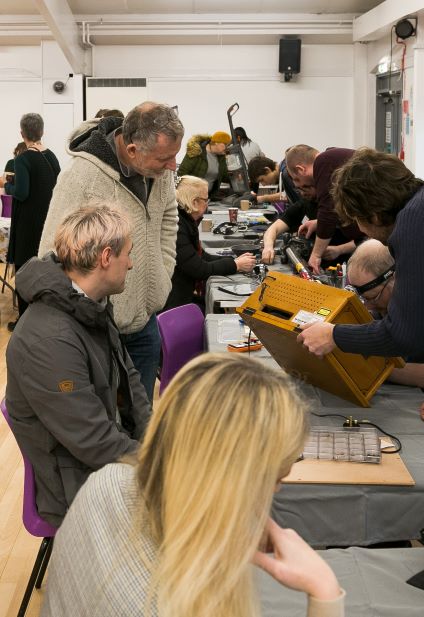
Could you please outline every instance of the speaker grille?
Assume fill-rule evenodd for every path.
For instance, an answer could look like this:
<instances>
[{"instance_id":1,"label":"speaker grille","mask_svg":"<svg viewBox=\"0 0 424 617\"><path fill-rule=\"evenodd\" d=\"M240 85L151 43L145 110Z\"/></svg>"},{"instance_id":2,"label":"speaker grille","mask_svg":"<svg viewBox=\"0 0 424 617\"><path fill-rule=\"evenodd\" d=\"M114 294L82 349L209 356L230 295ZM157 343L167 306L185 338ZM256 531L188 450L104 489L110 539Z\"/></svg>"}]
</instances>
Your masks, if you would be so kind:
<instances>
[{"instance_id":1,"label":"speaker grille","mask_svg":"<svg viewBox=\"0 0 424 617\"><path fill-rule=\"evenodd\" d=\"M279 44L279 73L290 73L295 74L300 72L301 50L301 39L280 39Z\"/></svg>"}]
</instances>

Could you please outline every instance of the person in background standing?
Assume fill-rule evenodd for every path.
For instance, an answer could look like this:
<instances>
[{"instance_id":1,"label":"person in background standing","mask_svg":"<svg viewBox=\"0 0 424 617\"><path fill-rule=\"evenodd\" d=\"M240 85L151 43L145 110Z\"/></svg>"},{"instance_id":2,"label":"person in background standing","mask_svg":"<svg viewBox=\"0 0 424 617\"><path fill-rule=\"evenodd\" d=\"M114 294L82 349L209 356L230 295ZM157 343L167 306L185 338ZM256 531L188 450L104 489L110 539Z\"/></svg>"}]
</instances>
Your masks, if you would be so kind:
<instances>
[{"instance_id":1,"label":"person in background standing","mask_svg":"<svg viewBox=\"0 0 424 617\"><path fill-rule=\"evenodd\" d=\"M118 117L124 119L125 116L124 116L123 112L117 109L99 109L95 116L95 118L116 117Z\"/></svg>"},{"instance_id":2,"label":"person in background standing","mask_svg":"<svg viewBox=\"0 0 424 617\"><path fill-rule=\"evenodd\" d=\"M4 178L5 182L11 182L13 185L14 181L15 166L14 164L15 158L24 152L27 148L25 142L19 142L15 148L13 152L13 158L8 160L5 167L4 172Z\"/></svg>"},{"instance_id":3,"label":"person in background standing","mask_svg":"<svg viewBox=\"0 0 424 617\"><path fill-rule=\"evenodd\" d=\"M245 129L242 127L236 127L234 130L237 140L240 145L247 164L249 163L252 158L260 156L265 156L261 149L259 145L251 140L247 135Z\"/></svg>"},{"instance_id":4,"label":"person in background standing","mask_svg":"<svg viewBox=\"0 0 424 617\"><path fill-rule=\"evenodd\" d=\"M186 154L178 169L178 176L190 175L205 179L208 183L208 193L210 199L217 200L221 195L220 188L221 183L229 181L228 171L225 157L226 147L231 141L231 137L228 133L221 131L217 131L212 136L208 134L198 134L194 135L188 140Z\"/></svg>"},{"instance_id":5,"label":"person in background standing","mask_svg":"<svg viewBox=\"0 0 424 617\"><path fill-rule=\"evenodd\" d=\"M20 123L21 134L27 149L15 158L15 174L14 183L1 181L4 186L5 192L13 196L13 204L10 237L10 249L8 253L9 262L15 264L15 272L30 258L37 255L43 228L55 184L60 171L60 165L54 153L43 145L41 140L44 132L44 120L38 113L29 113L22 116ZM17 292L19 319L26 309L28 305ZM13 331L17 321L8 323L8 331Z\"/></svg>"}]
</instances>

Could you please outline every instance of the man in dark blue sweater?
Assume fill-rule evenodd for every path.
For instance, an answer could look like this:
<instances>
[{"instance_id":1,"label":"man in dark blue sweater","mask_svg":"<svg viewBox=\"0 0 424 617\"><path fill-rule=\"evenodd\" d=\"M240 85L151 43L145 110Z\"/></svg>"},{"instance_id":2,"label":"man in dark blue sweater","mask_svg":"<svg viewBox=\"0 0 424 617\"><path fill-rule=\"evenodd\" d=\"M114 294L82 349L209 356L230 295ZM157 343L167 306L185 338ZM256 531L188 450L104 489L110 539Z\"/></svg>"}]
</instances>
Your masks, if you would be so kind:
<instances>
[{"instance_id":1,"label":"man in dark blue sweater","mask_svg":"<svg viewBox=\"0 0 424 617\"><path fill-rule=\"evenodd\" d=\"M422 237L424 226L424 182L413 175L397 157L368 148L364 148L357 151L347 163L337 171L334 180L333 196L339 216L348 222L356 222L361 230L370 237L375 238L387 245L396 263L396 276L392 295L385 318L362 325L335 325L325 322L315 323L305 327L297 339L315 355L322 356L332 351L336 346L345 352L367 355L392 356L407 356L410 361L424 361L424 320L421 312L424 306L424 258L422 246Z\"/></svg>"}]
</instances>

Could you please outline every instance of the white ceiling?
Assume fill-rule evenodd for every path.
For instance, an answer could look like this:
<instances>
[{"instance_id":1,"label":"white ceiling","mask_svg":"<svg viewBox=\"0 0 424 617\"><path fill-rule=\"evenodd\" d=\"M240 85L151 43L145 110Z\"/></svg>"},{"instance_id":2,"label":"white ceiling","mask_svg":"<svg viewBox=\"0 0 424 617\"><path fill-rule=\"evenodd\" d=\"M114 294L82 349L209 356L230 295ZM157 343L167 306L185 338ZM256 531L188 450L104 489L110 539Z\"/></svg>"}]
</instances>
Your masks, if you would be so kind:
<instances>
[{"instance_id":1,"label":"white ceiling","mask_svg":"<svg viewBox=\"0 0 424 617\"><path fill-rule=\"evenodd\" d=\"M380 4L383 0L91 0L67 0L69 6L74 14L89 15L121 14L178 13L187 13L191 14L206 13L321 13L327 14L332 13L340 14L345 13L353 13L360 14L366 12ZM2 0L0 4L0 15L15 14L23 15L38 14L35 2L31 0Z\"/></svg>"},{"instance_id":2,"label":"white ceiling","mask_svg":"<svg viewBox=\"0 0 424 617\"><path fill-rule=\"evenodd\" d=\"M0 45L35 44L41 40L54 38L44 16L51 6L70 8L69 19L73 18L82 34L82 22L88 24L89 43L97 44L274 44L284 35L301 36L303 43L350 43L352 39L352 19L381 4L383 0L69 0L57 0L53 3L48 0L0 0Z\"/></svg>"}]
</instances>

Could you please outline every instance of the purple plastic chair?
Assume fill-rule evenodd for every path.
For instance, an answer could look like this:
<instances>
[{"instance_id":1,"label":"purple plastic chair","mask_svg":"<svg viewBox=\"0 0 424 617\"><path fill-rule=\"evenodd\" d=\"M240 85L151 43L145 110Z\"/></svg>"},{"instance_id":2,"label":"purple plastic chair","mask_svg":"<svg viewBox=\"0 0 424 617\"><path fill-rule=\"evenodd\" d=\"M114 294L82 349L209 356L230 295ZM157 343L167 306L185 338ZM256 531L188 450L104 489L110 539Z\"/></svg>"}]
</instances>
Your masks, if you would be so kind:
<instances>
[{"instance_id":1,"label":"purple plastic chair","mask_svg":"<svg viewBox=\"0 0 424 617\"><path fill-rule=\"evenodd\" d=\"M7 218L11 218L12 210L12 196L3 194L1 195L2 207L2 212L1 216Z\"/></svg>"},{"instance_id":2,"label":"purple plastic chair","mask_svg":"<svg viewBox=\"0 0 424 617\"><path fill-rule=\"evenodd\" d=\"M23 506L23 522L26 529L31 535L43 538L21 605L19 609L17 617L24 617L27 607L34 588L40 589L44 576L50 557L53 546L53 542L57 529L42 519L39 515L36 506L36 494L34 473L32 465L29 460L21 450L24 463L24 483ZM3 398L0 407L6 421L13 433L9 415Z\"/></svg>"},{"instance_id":3,"label":"purple plastic chair","mask_svg":"<svg viewBox=\"0 0 424 617\"><path fill-rule=\"evenodd\" d=\"M171 309L162 313L158 317L158 323L162 347L162 366L160 380L160 394L162 393L175 374L190 360L204 351L204 316L200 308L195 304L189 304Z\"/></svg>"}]
</instances>

